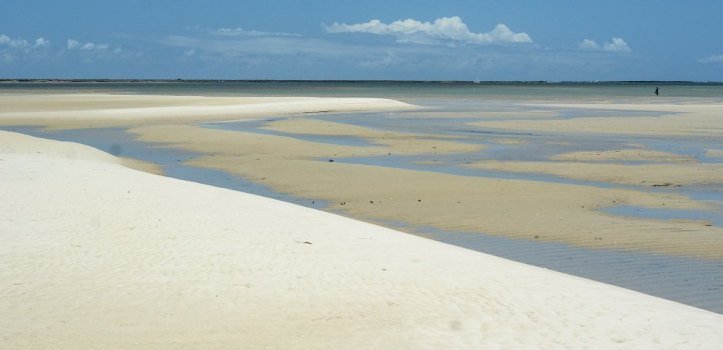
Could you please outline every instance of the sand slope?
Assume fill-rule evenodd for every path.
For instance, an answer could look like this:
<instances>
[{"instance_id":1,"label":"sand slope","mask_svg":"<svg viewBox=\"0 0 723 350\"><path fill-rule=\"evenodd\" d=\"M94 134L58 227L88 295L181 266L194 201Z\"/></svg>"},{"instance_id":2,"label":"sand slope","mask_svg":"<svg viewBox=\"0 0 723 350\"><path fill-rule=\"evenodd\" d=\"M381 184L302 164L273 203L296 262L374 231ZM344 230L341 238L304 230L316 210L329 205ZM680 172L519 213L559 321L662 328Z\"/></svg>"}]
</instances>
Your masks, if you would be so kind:
<instances>
[{"instance_id":1,"label":"sand slope","mask_svg":"<svg viewBox=\"0 0 723 350\"><path fill-rule=\"evenodd\" d=\"M497 258L329 214L265 198L148 174L122 167L115 158L82 145L49 141L0 131L0 264L0 349L53 349L328 348L625 348L714 349L723 342L723 316L630 291Z\"/></svg>"}]
</instances>

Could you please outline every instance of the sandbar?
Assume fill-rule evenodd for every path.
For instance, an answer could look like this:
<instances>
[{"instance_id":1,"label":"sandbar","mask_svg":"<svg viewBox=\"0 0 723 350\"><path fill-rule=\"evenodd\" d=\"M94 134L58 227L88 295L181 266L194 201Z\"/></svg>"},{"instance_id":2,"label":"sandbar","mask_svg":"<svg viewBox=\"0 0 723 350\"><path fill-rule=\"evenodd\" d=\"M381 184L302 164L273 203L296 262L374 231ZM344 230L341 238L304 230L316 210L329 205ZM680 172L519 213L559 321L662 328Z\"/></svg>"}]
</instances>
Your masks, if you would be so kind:
<instances>
[{"instance_id":1,"label":"sandbar","mask_svg":"<svg viewBox=\"0 0 723 350\"><path fill-rule=\"evenodd\" d=\"M710 149L706 151L706 156L710 157L719 158L723 157L723 149Z\"/></svg>"},{"instance_id":2,"label":"sandbar","mask_svg":"<svg viewBox=\"0 0 723 350\"><path fill-rule=\"evenodd\" d=\"M664 152L647 149L617 149L615 150L582 151L560 154L550 157L551 160L560 161L587 162L662 162L666 163L679 162L695 162L695 157L668 152Z\"/></svg>"},{"instance_id":3,"label":"sandbar","mask_svg":"<svg viewBox=\"0 0 723 350\"><path fill-rule=\"evenodd\" d=\"M309 114L333 111L410 111L411 115L430 113L407 104L391 100L342 98L145 96L98 94L0 96L15 107L0 113L0 124L41 125L51 128L124 126L141 141L154 143L162 147L178 148L203 154L187 163L192 166L221 170L267 186L277 192L327 203L326 210L394 228L405 226L490 234L522 239L558 242L592 248L609 248L715 259L723 258L723 229L706 221L650 219L612 215L604 210L618 206L682 209L715 210L713 205L677 194L532 181L489 178L395 168L394 158L389 158L388 166L374 166L349 163L346 159L397 157L417 157L420 162L435 162L436 156L477 157L487 149L487 145L461 141L454 137L376 129L319 119ZM691 170L696 164L678 156L673 166L654 164L631 165L581 164L589 169L586 179L609 167L622 174L618 183L662 185L713 183L718 181L717 165L700 166L705 171ZM715 132L717 120L711 116L720 104L605 104L604 103L531 105L532 111L554 117L553 108L573 108L660 111L660 117L605 117L606 124L615 125L644 118L705 118L707 131ZM202 126L208 122L258 119L267 118L262 128L279 134L222 130ZM333 136L352 136L368 140L368 146L336 145L304 140L306 134ZM647 152L638 156L656 161L676 158L673 154ZM526 143L505 136L493 139L514 146ZM574 145L561 138L548 141ZM572 128L559 131L569 134L576 131ZM510 108L519 110L527 105L520 104ZM527 122L553 122L548 120Z\"/></svg>"},{"instance_id":4,"label":"sandbar","mask_svg":"<svg viewBox=\"0 0 723 350\"><path fill-rule=\"evenodd\" d=\"M22 125L43 126L57 129L72 128L116 127L142 124L175 123L230 120L257 118L262 116L310 113L343 112L373 110L396 110L417 108L411 105L393 100L373 98L325 98L303 97L214 97L192 96L137 95L92 94L0 94L0 105L4 106L0 114L0 125Z\"/></svg>"},{"instance_id":5,"label":"sandbar","mask_svg":"<svg viewBox=\"0 0 723 350\"><path fill-rule=\"evenodd\" d=\"M569 119L561 118L550 120L537 120L510 118L510 120L484 121L469 123L475 126L487 128L534 132L611 134L626 135L719 137L723 135L723 130L720 126L720 116L723 112L723 104L713 102L677 104L669 102L628 104L622 103L591 103L543 104L529 105L533 107L542 107L575 110L583 110L588 113L598 111L602 112L617 111L621 115L614 117L599 117L589 116ZM660 116L645 116L625 115L625 111L634 111L657 112Z\"/></svg>"},{"instance_id":6,"label":"sandbar","mask_svg":"<svg viewBox=\"0 0 723 350\"><path fill-rule=\"evenodd\" d=\"M0 221L0 262L0 347L10 349L56 349L301 348L334 349L385 348L411 349L454 348L603 348L716 349L723 341L723 316L662 299L436 242L347 218L249 194L159 176L123 167L115 157L79 144L44 140L14 133L0 132Z\"/></svg>"},{"instance_id":7,"label":"sandbar","mask_svg":"<svg viewBox=\"0 0 723 350\"><path fill-rule=\"evenodd\" d=\"M610 164L571 162L520 162L484 161L468 165L468 166L481 169L528 173L543 173L580 180L584 180L622 184L661 187L692 185L723 184L723 164L677 163L647 164Z\"/></svg>"},{"instance_id":8,"label":"sandbar","mask_svg":"<svg viewBox=\"0 0 723 350\"><path fill-rule=\"evenodd\" d=\"M452 231L479 232L516 238L548 240L595 248L631 249L706 258L723 258L723 228L711 226L706 222L667 221L615 216L604 213L601 209L622 205L678 209L712 209L705 203L674 194L651 193L639 191L530 181L473 177L339 162L339 158L358 156L375 156L391 153L392 147L363 147L328 145L281 136L202 128L194 126L142 126L129 130L141 140L160 143L209 155L195 158L188 163L194 166L223 170L268 185L276 191L329 202L328 210L381 224L399 222L415 226L429 226ZM396 150L410 149L432 155L458 151L446 141L432 148L426 140L409 141L413 146L420 142L426 147L401 147Z\"/></svg>"}]
</instances>

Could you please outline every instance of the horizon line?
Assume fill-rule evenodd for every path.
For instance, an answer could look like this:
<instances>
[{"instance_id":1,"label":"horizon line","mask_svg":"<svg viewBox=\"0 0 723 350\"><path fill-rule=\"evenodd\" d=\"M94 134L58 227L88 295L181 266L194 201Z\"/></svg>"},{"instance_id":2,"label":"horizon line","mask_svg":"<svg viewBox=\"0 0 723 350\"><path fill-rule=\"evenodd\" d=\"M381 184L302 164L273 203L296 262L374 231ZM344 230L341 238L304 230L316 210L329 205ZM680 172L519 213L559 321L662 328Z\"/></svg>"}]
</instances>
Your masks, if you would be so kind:
<instances>
[{"instance_id":1,"label":"horizon line","mask_svg":"<svg viewBox=\"0 0 723 350\"><path fill-rule=\"evenodd\" d=\"M123 83L134 82L141 83L146 82L151 83L155 82L162 83L185 82L209 82L221 83L248 82L261 83L265 82L318 83L354 83L358 82L367 83L453 83L476 84L597 84L612 84L616 83L639 84L709 84L714 85L723 84L723 81L665 80L543 80L407 80L385 79L204 79L187 79L179 78L173 79L133 78L19 78L0 78L0 83L112 83L116 82Z\"/></svg>"}]
</instances>

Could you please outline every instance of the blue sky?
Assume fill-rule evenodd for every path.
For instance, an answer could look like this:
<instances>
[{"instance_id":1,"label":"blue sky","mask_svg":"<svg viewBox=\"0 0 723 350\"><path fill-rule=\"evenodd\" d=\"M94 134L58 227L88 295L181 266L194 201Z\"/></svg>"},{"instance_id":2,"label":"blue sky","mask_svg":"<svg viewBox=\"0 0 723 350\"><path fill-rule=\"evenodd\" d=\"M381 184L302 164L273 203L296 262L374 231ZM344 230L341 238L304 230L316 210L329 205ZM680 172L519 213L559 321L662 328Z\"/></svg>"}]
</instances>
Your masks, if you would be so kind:
<instances>
[{"instance_id":1,"label":"blue sky","mask_svg":"<svg viewBox=\"0 0 723 350\"><path fill-rule=\"evenodd\" d=\"M84 0L1 0L0 5L0 78L104 78L327 79L490 80L672 80L723 81L723 0L680 1L676 0L542 1L514 1L448 0L444 1L368 0L364 1L278 0L252 1L128 0L124 1Z\"/></svg>"}]
</instances>

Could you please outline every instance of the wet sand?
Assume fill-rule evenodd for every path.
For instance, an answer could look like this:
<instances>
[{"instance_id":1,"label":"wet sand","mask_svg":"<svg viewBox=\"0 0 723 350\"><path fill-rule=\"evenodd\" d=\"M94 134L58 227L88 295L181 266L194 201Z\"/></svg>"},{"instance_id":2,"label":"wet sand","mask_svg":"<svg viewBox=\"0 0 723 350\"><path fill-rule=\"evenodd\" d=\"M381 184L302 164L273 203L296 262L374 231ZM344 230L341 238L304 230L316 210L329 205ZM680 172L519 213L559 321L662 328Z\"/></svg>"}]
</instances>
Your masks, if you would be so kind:
<instances>
[{"instance_id":1,"label":"wet sand","mask_svg":"<svg viewBox=\"0 0 723 350\"><path fill-rule=\"evenodd\" d=\"M723 316L658 298L444 244L376 226L266 198L140 172L121 166L118 158L86 146L40 139L0 130L0 191L7 200L0 202L1 259L5 268L0 271L0 342L3 348L104 348L175 349L181 347L216 348L319 348L323 349L389 347L404 349L492 347L531 348L587 347L682 348L713 349L723 341Z\"/></svg>"},{"instance_id":2,"label":"wet sand","mask_svg":"<svg viewBox=\"0 0 723 350\"><path fill-rule=\"evenodd\" d=\"M717 150L707 150L706 154L707 154L708 157L721 158L723 158L723 150L719 150L715 149Z\"/></svg>"},{"instance_id":3,"label":"wet sand","mask_svg":"<svg viewBox=\"0 0 723 350\"><path fill-rule=\"evenodd\" d=\"M192 159L191 165L223 170L267 185L279 192L330 202L329 210L375 222L401 222L411 225L430 226L452 231L481 232L519 238L549 240L585 246L640 250L709 258L723 258L723 229L700 222L669 222L610 216L599 209L620 205L631 205L656 208L709 209L709 205L682 196L529 181L480 178L343 163L338 160L347 157L381 155L400 151L392 147L377 148L325 145L277 136L226 131L189 126L169 127L161 126L130 129L143 141L159 141L193 151L213 155ZM431 146L424 140L410 140L404 148L434 154L459 151L443 143Z\"/></svg>"},{"instance_id":4,"label":"wet sand","mask_svg":"<svg viewBox=\"0 0 723 350\"><path fill-rule=\"evenodd\" d=\"M705 137L719 137L723 135L723 130L720 126L720 116L723 112L723 103L718 102L696 103L673 103L663 100L658 103L638 103L634 104L593 102L584 104L580 103L550 104L538 104L530 106L557 109L568 109L583 110L591 116L568 119L568 118L548 120L528 120L516 119L500 121L484 121L472 123L473 125L486 128L505 129L521 131L606 134L629 135ZM616 111L620 116L606 117L598 117L594 114L603 114L607 111ZM656 112L659 116L634 116L635 112ZM628 117L624 114L634 114Z\"/></svg>"},{"instance_id":5,"label":"wet sand","mask_svg":"<svg viewBox=\"0 0 723 350\"><path fill-rule=\"evenodd\" d=\"M51 127L70 127L68 121L97 125L127 125L138 140L199 153L187 165L224 171L267 186L277 192L327 203L326 210L381 224L393 222L411 226L427 226L449 231L478 232L515 238L566 243L585 247L623 249L711 259L723 259L723 229L705 220L664 220L611 214L608 208L631 207L717 211L716 204L694 199L678 192L650 192L647 187L670 187L721 183L719 164L701 164L689 155L645 148L606 150L596 153L576 149L578 140L564 136L579 133L574 125L602 119L610 132L623 128L630 132L651 118L665 121L664 125L677 125L679 118L695 119L713 133L716 129L718 104L604 104L597 101L585 104L496 104L498 111L473 111L470 115L485 114L480 118L500 118L508 121L474 122L474 118L460 118L475 127L510 123L510 134L478 134L470 143L470 136L423 126L425 118L444 119L444 112L420 110L406 113L412 106L387 100L279 98L274 99L213 97L144 96L140 98L142 108L121 108L135 97L102 95L99 102L85 102L87 95L77 95L67 102L57 96L36 96L50 101L47 107L20 108L32 97L20 98L11 111L0 114L0 121L19 124L18 116L34 116L29 121ZM582 184L473 176L356 164L350 160L415 156L419 164L442 164L444 157L470 157L461 166L512 173L546 174L591 182L643 186L639 189L592 186ZM382 124L375 128L366 124L364 116L336 119L298 114L290 118L280 118L278 113L290 113L291 105L299 113L326 111L336 108L399 108L386 116L406 125L420 125L405 132ZM543 148L573 150L549 154L546 162L519 162L484 159L488 153L517 147L531 155ZM536 146L535 134L515 136L517 123L573 123L555 131L556 138L545 140L542 148ZM226 124L195 125L200 122L256 118L257 128L253 130L223 130ZM305 140L309 135L361 140L365 143L334 144ZM568 108L606 116L569 118ZM51 123L44 108L63 108L55 113ZM617 116L625 111L646 112L642 115ZM531 108L533 113L521 113L515 121L514 111ZM260 114L274 117L267 120L257 120ZM280 105L269 109L271 100ZM109 122L107 113L117 113ZM466 112L460 109L454 119ZM630 147L635 140L623 142ZM182 118L175 114L184 110Z\"/></svg>"},{"instance_id":6,"label":"wet sand","mask_svg":"<svg viewBox=\"0 0 723 350\"><path fill-rule=\"evenodd\" d=\"M13 202L4 200L1 256L8 269L3 270L3 341L11 347L112 347L175 348L180 344L221 348L242 344L261 347L368 347L370 338L398 348L448 347L558 348L562 346L679 348L682 343L701 349L721 343L721 316L649 296L457 248L356 221L250 195L141 173L119 166L120 159L79 145L46 141L0 131L0 191ZM591 184L469 175L438 171L440 165L461 171L490 157L520 156L538 161L624 166L618 171L634 178L625 167L663 165L656 175L667 181L672 178L667 166L699 165L710 160L696 157L721 147L712 141L694 155L664 148L639 151L651 142L623 137L613 144L638 148L617 155L614 149L602 149L603 156L589 154L600 142L555 131L555 137L456 125L434 124L443 112L421 123L414 115L436 113L382 100L296 100L282 108L264 110L263 103L203 100L219 108L193 108L180 117L173 114L185 107L164 97L151 97L141 109L126 95L108 105L85 105L83 97L52 116L34 106L46 96L34 95L0 115L0 123L12 124L41 125L53 128L124 125L140 140L168 149L196 153L178 160L188 165L227 172L301 198L320 200L325 210L389 226L428 227L472 234L479 232L553 245L559 242L587 247L721 261L723 228L701 220L667 220L612 214L606 209L625 207L719 210L717 202L688 197L686 187L625 186L584 176ZM330 110L330 106L350 111L398 108L381 119L368 115L303 114ZM202 124L219 119L253 120L253 127L224 130L224 124ZM433 163L417 170L384 165L401 161ZM133 167L158 172L158 164L135 161ZM442 241L460 241L457 235L437 235ZM120 110L110 122L103 111ZM371 159L370 165L354 163L360 159Z\"/></svg>"},{"instance_id":7,"label":"wet sand","mask_svg":"<svg viewBox=\"0 0 723 350\"><path fill-rule=\"evenodd\" d=\"M608 164L554 161L556 162L511 162L486 161L474 164L468 166L484 169L511 172L534 173L541 173L576 179L621 184L660 187L691 185L723 184L723 164L701 164L679 163L649 164Z\"/></svg>"},{"instance_id":8,"label":"wet sand","mask_svg":"<svg viewBox=\"0 0 723 350\"><path fill-rule=\"evenodd\" d=\"M658 162L664 163L691 162L695 161L694 157L688 155L684 155L668 152L663 152L647 149L617 149L615 150L583 151L560 154L550 157L550 160L561 161L588 162Z\"/></svg>"}]
</instances>

